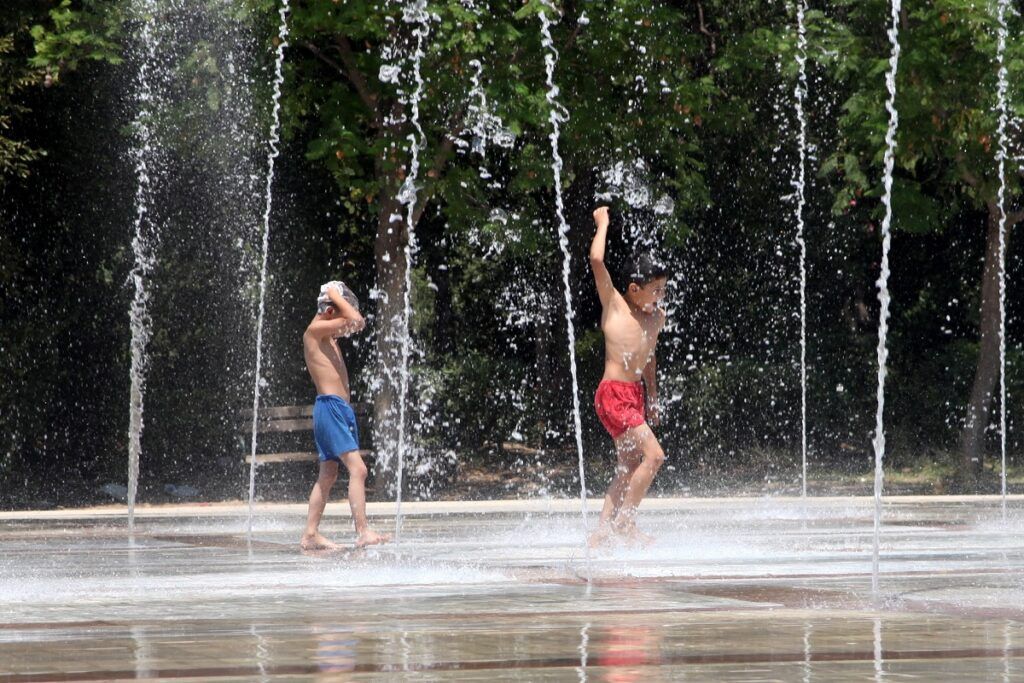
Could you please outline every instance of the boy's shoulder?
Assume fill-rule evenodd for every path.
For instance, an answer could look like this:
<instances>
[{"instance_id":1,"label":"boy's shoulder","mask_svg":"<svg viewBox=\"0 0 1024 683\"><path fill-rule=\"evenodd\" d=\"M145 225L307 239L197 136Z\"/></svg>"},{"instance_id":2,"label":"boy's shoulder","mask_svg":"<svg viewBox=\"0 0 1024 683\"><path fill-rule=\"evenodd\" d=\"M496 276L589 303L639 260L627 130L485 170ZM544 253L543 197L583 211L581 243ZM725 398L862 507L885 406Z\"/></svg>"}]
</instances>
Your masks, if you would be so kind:
<instances>
[{"instance_id":1,"label":"boy's shoulder","mask_svg":"<svg viewBox=\"0 0 1024 683\"><path fill-rule=\"evenodd\" d=\"M621 315L630 316L629 307L624 296L615 288L604 306L608 315L617 317Z\"/></svg>"},{"instance_id":2,"label":"boy's shoulder","mask_svg":"<svg viewBox=\"0 0 1024 683\"><path fill-rule=\"evenodd\" d=\"M616 305L628 307L624 294L616 287L611 287L611 295L609 298L609 305L614 306Z\"/></svg>"}]
</instances>

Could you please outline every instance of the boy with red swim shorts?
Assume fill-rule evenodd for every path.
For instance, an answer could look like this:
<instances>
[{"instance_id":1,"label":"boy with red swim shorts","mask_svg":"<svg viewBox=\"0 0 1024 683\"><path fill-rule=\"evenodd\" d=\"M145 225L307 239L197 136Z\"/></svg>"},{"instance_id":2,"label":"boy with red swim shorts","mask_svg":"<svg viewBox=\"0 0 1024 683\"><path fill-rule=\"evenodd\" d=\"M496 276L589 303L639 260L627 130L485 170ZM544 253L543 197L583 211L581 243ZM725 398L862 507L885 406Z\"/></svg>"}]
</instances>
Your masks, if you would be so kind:
<instances>
[{"instance_id":1,"label":"boy with red swim shorts","mask_svg":"<svg viewBox=\"0 0 1024 683\"><path fill-rule=\"evenodd\" d=\"M604 261L609 219L608 207L601 207L593 212L597 230L590 249L590 261L602 307L601 326L605 342L605 366L603 378L595 394L595 411L616 445L617 467L604 501L599 527L590 537L591 546L603 545L616 535L630 542L652 540L637 530L635 521L637 509L665 458L664 453L651 428L658 425L655 347L666 318L665 312L659 305L664 297L668 271L648 255L642 255L632 263L624 280L626 286L622 294L616 289Z\"/></svg>"}]
</instances>

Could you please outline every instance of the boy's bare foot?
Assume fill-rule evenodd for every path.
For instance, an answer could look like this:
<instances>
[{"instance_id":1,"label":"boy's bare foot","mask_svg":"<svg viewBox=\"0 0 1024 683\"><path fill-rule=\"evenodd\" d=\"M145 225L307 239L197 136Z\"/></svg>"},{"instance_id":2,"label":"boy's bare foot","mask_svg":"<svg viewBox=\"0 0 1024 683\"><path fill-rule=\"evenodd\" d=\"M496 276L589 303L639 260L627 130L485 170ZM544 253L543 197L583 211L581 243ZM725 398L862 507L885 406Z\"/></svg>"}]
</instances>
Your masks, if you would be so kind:
<instances>
[{"instance_id":1,"label":"boy's bare foot","mask_svg":"<svg viewBox=\"0 0 1024 683\"><path fill-rule=\"evenodd\" d=\"M344 547L329 540L319 533L312 534L304 534L299 544L303 550L335 550L340 549Z\"/></svg>"},{"instance_id":2,"label":"boy's bare foot","mask_svg":"<svg viewBox=\"0 0 1024 683\"><path fill-rule=\"evenodd\" d=\"M391 539L390 535L386 534L379 534L371 530L367 530L357 536L356 547L365 547L365 546L381 544L389 542Z\"/></svg>"},{"instance_id":3,"label":"boy's bare foot","mask_svg":"<svg viewBox=\"0 0 1024 683\"><path fill-rule=\"evenodd\" d=\"M615 530L624 543L631 545L637 545L641 547L646 547L650 545L655 541L654 537L639 530L633 521L622 525L617 525Z\"/></svg>"},{"instance_id":4,"label":"boy's bare foot","mask_svg":"<svg viewBox=\"0 0 1024 683\"><path fill-rule=\"evenodd\" d=\"M605 524L601 524L589 537L588 542L588 546L592 549L603 547L608 545L611 538L611 529L609 525Z\"/></svg>"}]
</instances>

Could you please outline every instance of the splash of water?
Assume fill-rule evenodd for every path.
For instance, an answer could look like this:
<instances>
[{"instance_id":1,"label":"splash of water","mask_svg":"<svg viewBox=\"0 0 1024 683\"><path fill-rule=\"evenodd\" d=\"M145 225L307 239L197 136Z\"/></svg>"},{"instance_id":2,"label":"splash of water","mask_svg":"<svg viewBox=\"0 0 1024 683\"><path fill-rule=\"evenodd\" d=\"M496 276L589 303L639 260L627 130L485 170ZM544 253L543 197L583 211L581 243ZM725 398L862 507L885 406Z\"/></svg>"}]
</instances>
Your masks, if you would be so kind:
<instances>
[{"instance_id":1,"label":"splash of water","mask_svg":"<svg viewBox=\"0 0 1024 683\"><path fill-rule=\"evenodd\" d=\"M400 543L402 520L401 510L404 466L407 436L406 429L406 406L409 388L409 361L411 354L411 307L412 273L415 253L418 249L415 232L415 212L418 196L417 182L420 167L419 152L426 144L425 134L419 120L420 112L419 106L425 84L421 72L421 63L424 56L424 44L429 34L429 15L426 10L426 0L414 0L403 10L403 21L416 24L413 34L416 39L416 47L412 56L413 76L416 86L410 100L411 113L410 119L415 131L408 136L411 152L409 171L397 199L406 206L407 239L404 251L405 261L405 279L404 283L399 394L399 416L397 450L396 489L396 509L394 543Z\"/></svg>"},{"instance_id":2,"label":"splash of water","mask_svg":"<svg viewBox=\"0 0 1024 683\"><path fill-rule=\"evenodd\" d=\"M812 679L812 652L810 640L813 628L811 622L805 622L804 626L803 641L803 651L804 655L802 683L809 683Z\"/></svg>"},{"instance_id":3,"label":"splash of water","mask_svg":"<svg viewBox=\"0 0 1024 683\"><path fill-rule=\"evenodd\" d=\"M152 30L153 15L156 9L151 0L136 0L134 8L142 23L139 38L142 48L136 80L138 107L134 124L136 144L132 151L137 179L135 198L136 211L132 247L134 254L134 264L129 276L134 288L134 296L130 308L131 352L129 418L128 487L127 498L129 531L134 532L134 516L139 474L146 376L149 363L147 348L152 332L152 320L148 310L150 295L146 287L148 278L155 264L154 248L155 228L148 216L151 197L151 183L149 163L154 151L151 127L153 92L149 78L157 63L157 42Z\"/></svg>"},{"instance_id":4,"label":"splash of water","mask_svg":"<svg viewBox=\"0 0 1024 683\"><path fill-rule=\"evenodd\" d=\"M550 30L552 23L545 10L556 11L549 0L544 0L539 16L541 24L543 46L546 51L545 57L547 93L546 97L550 107L549 119L552 128L549 137L552 148L552 164L558 225L559 243L563 256L563 277L566 321L568 336L568 348L573 391L573 412L580 484L581 512L584 529L587 529L587 495L585 478L580 405L575 349L574 312L570 280L571 264L568 235L569 227L564 216L561 175L563 162L559 149L560 127L569 117L568 112L558 101L559 89L554 82L554 73L558 55Z\"/></svg>"},{"instance_id":5,"label":"splash of water","mask_svg":"<svg viewBox=\"0 0 1024 683\"><path fill-rule=\"evenodd\" d=\"M468 118L473 121L471 128L473 136L471 148L473 152L485 159L488 135L486 117L488 113L486 93L481 82L483 67L481 60L474 59L469 62L469 66L474 70L471 76L471 89L469 94L472 103L468 106Z\"/></svg>"},{"instance_id":6,"label":"splash of water","mask_svg":"<svg viewBox=\"0 0 1024 683\"><path fill-rule=\"evenodd\" d=\"M589 648L589 632L591 624L587 622L580 628L580 643L577 649L580 656L580 663L577 669L578 679L581 683L585 683L588 679L587 672Z\"/></svg>"},{"instance_id":7,"label":"splash of water","mask_svg":"<svg viewBox=\"0 0 1024 683\"><path fill-rule=\"evenodd\" d=\"M493 144L503 148L510 148L514 145L515 134L506 127L501 117L493 112L483 85L483 63L476 58L468 63L474 69L470 76L471 87L468 94L467 121L470 125L467 132L472 134L471 151L485 160L488 144ZM483 178L489 177L489 173L482 165L480 171Z\"/></svg>"},{"instance_id":8,"label":"splash of water","mask_svg":"<svg viewBox=\"0 0 1024 683\"><path fill-rule=\"evenodd\" d=\"M1008 116L1008 105L1007 100L1008 78L1005 56L1007 33L1006 15L1008 0L999 0L997 8L997 49L998 75L997 106L999 113L997 135L998 143L996 156L998 163L999 186L998 190L999 228L999 346L1000 368L1000 428L1001 450L1001 503L1003 520L1006 521L1007 489L1006 471L1007 443L1006 332L1006 226L1005 193L1006 185L1005 162L1007 157L1006 140L1006 128Z\"/></svg>"},{"instance_id":9,"label":"splash of water","mask_svg":"<svg viewBox=\"0 0 1024 683\"><path fill-rule=\"evenodd\" d=\"M799 125L798 134L799 162L791 182L796 192L796 203L795 216L797 227L796 241L800 250L799 266L800 276L800 371L801 393L801 438L802 486L801 495L805 498L807 494L807 426L806 317L807 313L806 296L806 261L807 253L805 235L804 211L805 205L805 172L807 149L807 120L803 105L808 89L806 72L807 44L805 22L806 0L798 0L796 7L798 28L796 60L799 68L798 81L794 92L796 112Z\"/></svg>"},{"instance_id":10,"label":"splash of water","mask_svg":"<svg viewBox=\"0 0 1024 683\"><path fill-rule=\"evenodd\" d=\"M873 657L875 680L876 683L881 683L885 679L884 656L881 619L876 617L873 621Z\"/></svg>"},{"instance_id":11,"label":"splash of water","mask_svg":"<svg viewBox=\"0 0 1024 683\"><path fill-rule=\"evenodd\" d=\"M880 274L876 282L880 306L877 354L878 367L876 424L873 444L875 456L873 548L872 555L872 592L877 595L879 586L879 553L882 506L883 464L885 449L884 416L884 389L887 370L886 365L888 354L886 343L887 338L890 300L888 286L891 237L893 168L898 124L898 113L895 106L896 90L896 79L900 49L898 30L901 0L891 0L891 25L887 33L891 44L891 52L886 79L888 95L886 106L889 116L889 122L885 138L886 146L884 157L884 192L882 200L885 210L881 228L882 238L882 254Z\"/></svg>"},{"instance_id":12,"label":"splash of water","mask_svg":"<svg viewBox=\"0 0 1024 683\"><path fill-rule=\"evenodd\" d=\"M251 448L247 532L250 539L252 535L257 459L256 454L261 384L263 327L264 321L270 227L270 219L272 208L272 191L276 159L279 155L280 103L282 87L284 79L283 70L284 54L288 45L289 25L288 27L289 0L283 0L279 13L280 18L272 100L272 120L269 135L269 150L267 158L267 167L264 208L257 327L256 350Z\"/></svg>"},{"instance_id":13,"label":"splash of water","mask_svg":"<svg viewBox=\"0 0 1024 683\"><path fill-rule=\"evenodd\" d=\"M1012 649L1011 622L1009 619L1004 622L1003 637L1003 683L1009 683L1011 671L1010 666L1010 653Z\"/></svg>"}]
</instances>

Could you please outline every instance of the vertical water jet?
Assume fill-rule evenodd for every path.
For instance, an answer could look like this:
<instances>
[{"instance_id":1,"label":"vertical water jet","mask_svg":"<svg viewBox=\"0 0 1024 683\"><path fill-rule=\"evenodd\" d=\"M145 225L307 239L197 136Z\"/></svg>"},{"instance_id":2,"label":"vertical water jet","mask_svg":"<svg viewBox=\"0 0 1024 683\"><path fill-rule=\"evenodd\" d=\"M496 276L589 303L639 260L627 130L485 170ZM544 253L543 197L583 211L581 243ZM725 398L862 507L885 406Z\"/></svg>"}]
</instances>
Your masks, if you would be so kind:
<instances>
[{"instance_id":1,"label":"vertical water jet","mask_svg":"<svg viewBox=\"0 0 1024 683\"><path fill-rule=\"evenodd\" d=\"M256 448L261 385L263 381L261 376L262 366L262 344L265 309L265 302L271 214L272 210L272 191L276 159L279 154L280 105L281 91L284 79L283 70L284 54L288 44L287 39L289 34L288 15L290 9L289 0L282 0L282 5L279 10L279 28L275 64L275 73L271 127L269 133L263 226L256 336L256 359L254 379L254 393L252 417L249 490L247 532L250 538L252 533L255 490L255 477L257 466Z\"/></svg>"}]
</instances>

